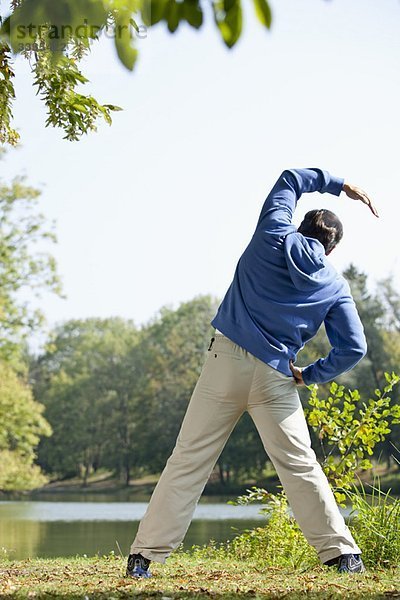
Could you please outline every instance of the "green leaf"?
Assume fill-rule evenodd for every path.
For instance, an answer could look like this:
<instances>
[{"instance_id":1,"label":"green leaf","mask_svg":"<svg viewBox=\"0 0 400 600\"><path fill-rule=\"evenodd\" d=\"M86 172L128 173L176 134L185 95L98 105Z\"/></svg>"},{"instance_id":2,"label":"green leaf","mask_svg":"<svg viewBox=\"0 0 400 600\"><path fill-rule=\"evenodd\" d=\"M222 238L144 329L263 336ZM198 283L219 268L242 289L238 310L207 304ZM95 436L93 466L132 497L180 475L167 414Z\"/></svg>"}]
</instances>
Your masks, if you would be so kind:
<instances>
[{"instance_id":1,"label":"green leaf","mask_svg":"<svg viewBox=\"0 0 400 600\"><path fill-rule=\"evenodd\" d=\"M343 504L342 504L346 499L346 495L340 492L335 491L334 495L335 495L336 500L339 505L343 506Z\"/></svg>"},{"instance_id":2,"label":"green leaf","mask_svg":"<svg viewBox=\"0 0 400 600\"><path fill-rule=\"evenodd\" d=\"M181 18L183 14L183 4L179 3L174 0L169 0L167 4L166 11L166 17L167 21L168 29L173 34L178 28Z\"/></svg>"},{"instance_id":3,"label":"green leaf","mask_svg":"<svg viewBox=\"0 0 400 600\"><path fill-rule=\"evenodd\" d=\"M202 26L203 22L203 13L201 8L197 0L184 0L183 9L183 15L187 22L194 28L198 29Z\"/></svg>"},{"instance_id":4,"label":"green leaf","mask_svg":"<svg viewBox=\"0 0 400 600\"><path fill-rule=\"evenodd\" d=\"M240 0L224 0L223 4L220 2L213 4L214 15L215 21L221 33L224 42L229 48L233 47L241 35L242 27L242 9Z\"/></svg>"},{"instance_id":5,"label":"green leaf","mask_svg":"<svg viewBox=\"0 0 400 600\"><path fill-rule=\"evenodd\" d=\"M112 111L118 112L119 111L123 111L124 109L118 106L110 104L106 104L102 105L106 108L107 108Z\"/></svg>"},{"instance_id":6,"label":"green leaf","mask_svg":"<svg viewBox=\"0 0 400 600\"><path fill-rule=\"evenodd\" d=\"M80 112L86 113L88 109L88 108L84 106L81 104L74 103L72 107Z\"/></svg>"},{"instance_id":7,"label":"green leaf","mask_svg":"<svg viewBox=\"0 0 400 600\"><path fill-rule=\"evenodd\" d=\"M162 20L166 18L167 4L169 0L144 0L142 4L141 15L144 24L149 27L154 25L158 23Z\"/></svg>"},{"instance_id":8,"label":"green leaf","mask_svg":"<svg viewBox=\"0 0 400 600\"><path fill-rule=\"evenodd\" d=\"M138 55L138 50L133 47L133 39L129 19L122 19L116 20L116 29L117 35L115 35L115 45L118 56L122 63L128 70L132 71L135 65Z\"/></svg>"},{"instance_id":9,"label":"green leaf","mask_svg":"<svg viewBox=\"0 0 400 600\"><path fill-rule=\"evenodd\" d=\"M267 0L254 0L255 11L258 19L264 26L270 29L272 21L272 15L270 7ZM334 394L334 391L330 392Z\"/></svg>"},{"instance_id":10,"label":"green leaf","mask_svg":"<svg viewBox=\"0 0 400 600\"><path fill-rule=\"evenodd\" d=\"M384 375L384 376L386 380L389 384L392 383L392 378L389 373L385 372Z\"/></svg>"}]
</instances>

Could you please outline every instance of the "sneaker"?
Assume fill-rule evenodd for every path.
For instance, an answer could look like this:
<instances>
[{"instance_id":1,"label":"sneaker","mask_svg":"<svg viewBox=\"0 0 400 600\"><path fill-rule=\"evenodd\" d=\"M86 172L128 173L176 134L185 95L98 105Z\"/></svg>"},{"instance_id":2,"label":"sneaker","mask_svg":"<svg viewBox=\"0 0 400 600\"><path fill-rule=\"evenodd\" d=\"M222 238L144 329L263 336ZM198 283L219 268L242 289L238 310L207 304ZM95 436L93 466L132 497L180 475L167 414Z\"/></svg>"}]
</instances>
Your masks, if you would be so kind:
<instances>
[{"instance_id":1,"label":"sneaker","mask_svg":"<svg viewBox=\"0 0 400 600\"><path fill-rule=\"evenodd\" d=\"M338 557L330 560L324 563L324 564L328 566L332 566L336 565L339 573L361 573L365 572L365 568L362 560L359 554L343 554Z\"/></svg>"},{"instance_id":2,"label":"sneaker","mask_svg":"<svg viewBox=\"0 0 400 600\"><path fill-rule=\"evenodd\" d=\"M148 578L152 576L149 567L151 560L147 559L140 554L130 554L128 558L126 573L127 577L138 577Z\"/></svg>"}]
</instances>

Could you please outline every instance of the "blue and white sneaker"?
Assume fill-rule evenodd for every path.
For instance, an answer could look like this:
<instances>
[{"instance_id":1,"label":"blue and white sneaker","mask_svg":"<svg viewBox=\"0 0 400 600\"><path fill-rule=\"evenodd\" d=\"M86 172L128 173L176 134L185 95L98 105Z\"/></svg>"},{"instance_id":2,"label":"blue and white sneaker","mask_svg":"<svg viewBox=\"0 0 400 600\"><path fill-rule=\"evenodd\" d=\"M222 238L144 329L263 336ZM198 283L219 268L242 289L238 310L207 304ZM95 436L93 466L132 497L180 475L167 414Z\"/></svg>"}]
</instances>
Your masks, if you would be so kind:
<instances>
[{"instance_id":1,"label":"blue and white sneaker","mask_svg":"<svg viewBox=\"0 0 400 600\"><path fill-rule=\"evenodd\" d=\"M343 554L338 557L330 560L324 563L325 565L330 566L336 566L339 573L365 573L365 567L361 558L359 554Z\"/></svg>"},{"instance_id":2,"label":"blue and white sneaker","mask_svg":"<svg viewBox=\"0 0 400 600\"><path fill-rule=\"evenodd\" d=\"M149 567L151 560L147 559L140 554L130 554L128 558L126 573L126 577L141 578L148 578L152 576Z\"/></svg>"}]
</instances>

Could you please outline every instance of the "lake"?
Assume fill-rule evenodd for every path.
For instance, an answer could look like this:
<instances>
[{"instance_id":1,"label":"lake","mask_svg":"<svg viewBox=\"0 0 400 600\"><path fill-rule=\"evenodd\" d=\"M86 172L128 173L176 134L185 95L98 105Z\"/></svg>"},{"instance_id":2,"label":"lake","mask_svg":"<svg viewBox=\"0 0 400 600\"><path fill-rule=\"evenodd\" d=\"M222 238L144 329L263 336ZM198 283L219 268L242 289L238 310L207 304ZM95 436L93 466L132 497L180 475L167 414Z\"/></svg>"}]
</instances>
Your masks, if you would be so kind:
<instances>
[{"instance_id":1,"label":"lake","mask_svg":"<svg viewBox=\"0 0 400 600\"><path fill-rule=\"evenodd\" d=\"M112 551L118 552L117 541L123 554L127 554L147 505L146 501L110 501L110 495L78 495L44 494L32 500L0 501L0 548L6 548L11 558L17 559L43 557L107 554ZM212 539L218 542L230 539L242 531L262 524L265 519L259 512L260 506L232 506L223 501L204 498L196 509L194 517L184 541L184 548L206 544Z\"/></svg>"}]
</instances>

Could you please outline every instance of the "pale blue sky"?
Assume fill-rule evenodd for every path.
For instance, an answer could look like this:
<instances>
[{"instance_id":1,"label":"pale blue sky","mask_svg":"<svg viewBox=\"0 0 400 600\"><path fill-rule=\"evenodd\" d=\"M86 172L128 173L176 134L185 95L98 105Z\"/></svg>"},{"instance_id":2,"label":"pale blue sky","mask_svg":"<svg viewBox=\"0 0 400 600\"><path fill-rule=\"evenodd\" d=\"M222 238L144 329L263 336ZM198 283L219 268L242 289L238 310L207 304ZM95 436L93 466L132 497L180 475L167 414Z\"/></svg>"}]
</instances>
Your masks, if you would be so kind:
<instances>
[{"instance_id":1,"label":"pale blue sky","mask_svg":"<svg viewBox=\"0 0 400 600\"><path fill-rule=\"evenodd\" d=\"M147 39L140 42L141 54L137 69L131 75L119 65L106 39L96 46L85 71L92 81L90 89L100 101L123 105L124 111L115 115L112 128L105 126L78 143L65 142L60 131L44 128L45 112L31 89L26 64L18 60L16 116L24 147L10 152L2 165L4 179L25 171L31 183L42 187L41 209L51 219L56 219L59 242L55 252L68 300L45 297L42 306L51 324L70 318L118 315L143 323L163 305L176 305L206 292L221 297L230 283L237 260L252 234L263 200L280 172L287 167L319 166L365 188L375 201L382 218L378 221L361 205L340 197L313 195L300 200L296 221L308 210L321 205L336 211L345 224L345 238L330 259L340 271L351 261L370 274L372 282L392 271L400 286L399 243L399 209L400 3L396 0L271 0L274 16L273 31L267 32L257 23L249 5L242 39L232 51L225 49L210 19L200 32L184 27L171 37L162 25L150 31Z\"/></svg>"}]
</instances>

